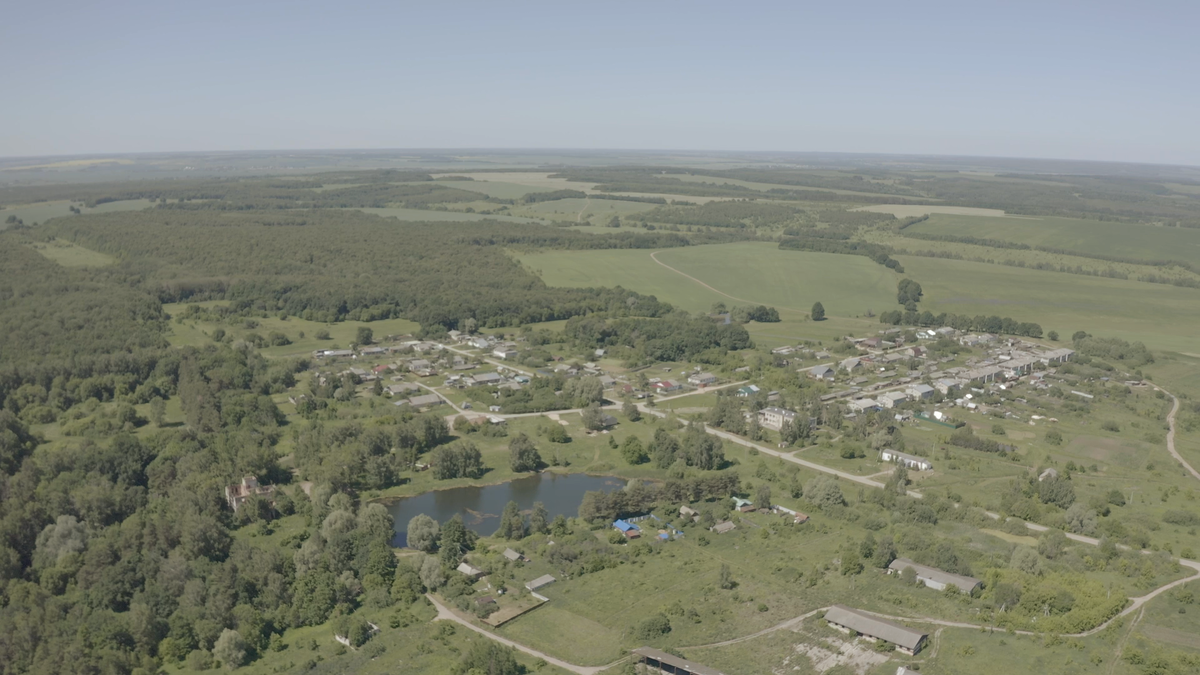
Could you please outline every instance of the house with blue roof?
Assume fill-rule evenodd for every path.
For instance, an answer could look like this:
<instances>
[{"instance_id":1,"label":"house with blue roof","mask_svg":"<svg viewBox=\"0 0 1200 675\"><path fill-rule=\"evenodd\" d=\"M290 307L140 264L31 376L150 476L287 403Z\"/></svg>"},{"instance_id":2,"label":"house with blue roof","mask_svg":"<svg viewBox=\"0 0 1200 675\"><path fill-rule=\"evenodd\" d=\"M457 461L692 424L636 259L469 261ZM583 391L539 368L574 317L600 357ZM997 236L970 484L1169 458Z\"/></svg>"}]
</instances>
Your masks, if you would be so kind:
<instances>
[{"instance_id":1,"label":"house with blue roof","mask_svg":"<svg viewBox=\"0 0 1200 675\"><path fill-rule=\"evenodd\" d=\"M631 539L640 537L640 528L636 525L620 519L613 522L613 526L616 530L620 531L627 539Z\"/></svg>"}]
</instances>

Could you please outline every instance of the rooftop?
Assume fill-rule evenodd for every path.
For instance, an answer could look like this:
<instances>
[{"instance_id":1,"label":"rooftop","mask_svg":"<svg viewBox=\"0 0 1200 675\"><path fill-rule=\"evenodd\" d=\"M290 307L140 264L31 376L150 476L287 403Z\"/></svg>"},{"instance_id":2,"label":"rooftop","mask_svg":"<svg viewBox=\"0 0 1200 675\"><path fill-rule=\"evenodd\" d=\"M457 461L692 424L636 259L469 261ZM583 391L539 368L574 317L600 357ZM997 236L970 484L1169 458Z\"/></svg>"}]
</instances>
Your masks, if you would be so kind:
<instances>
[{"instance_id":1,"label":"rooftop","mask_svg":"<svg viewBox=\"0 0 1200 675\"><path fill-rule=\"evenodd\" d=\"M872 637L879 638L913 651L917 649L927 634L843 605L833 605L826 613L824 618L829 621Z\"/></svg>"},{"instance_id":2,"label":"rooftop","mask_svg":"<svg viewBox=\"0 0 1200 675\"><path fill-rule=\"evenodd\" d=\"M935 568L919 564L905 558L897 558L889 565L889 569L900 572L909 567L913 568L919 577L932 580L945 585L954 585L964 592L969 593L982 582L972 577L949 573Z\"/></svg>"}]
</instances>

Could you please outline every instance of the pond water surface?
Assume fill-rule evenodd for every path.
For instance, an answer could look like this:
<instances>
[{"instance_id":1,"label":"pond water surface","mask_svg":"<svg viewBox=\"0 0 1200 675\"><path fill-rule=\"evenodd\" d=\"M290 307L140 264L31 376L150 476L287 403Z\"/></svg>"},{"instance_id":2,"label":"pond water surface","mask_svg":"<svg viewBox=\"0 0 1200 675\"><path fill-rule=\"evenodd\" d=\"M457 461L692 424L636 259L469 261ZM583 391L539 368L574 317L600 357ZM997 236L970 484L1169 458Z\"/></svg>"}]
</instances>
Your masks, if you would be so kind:
<instances>
[{"instance_id":1,"label":"pond water surface","mask_svg":"<svg viewBox=\"0 0 1200 675\"><path fill-rule=\"evenodd\" d=\"M515 501L523 513L528 513L536 502L543 502L551 519L560 514L569 517L576 517L584 492L589 491L610 491L623 488L626 483L625 479L580 474L560 475L547 472L495 485L462 487L434 491L396 501L387 506L394 519L397 533L392 545L400 547L406 546L406 528L412 517L424 513L440 523L445 523L457 514L461 514L467 527L482 535L491 535L498 529L500 515L508 501Z\"/></svg>"}]
</instances>

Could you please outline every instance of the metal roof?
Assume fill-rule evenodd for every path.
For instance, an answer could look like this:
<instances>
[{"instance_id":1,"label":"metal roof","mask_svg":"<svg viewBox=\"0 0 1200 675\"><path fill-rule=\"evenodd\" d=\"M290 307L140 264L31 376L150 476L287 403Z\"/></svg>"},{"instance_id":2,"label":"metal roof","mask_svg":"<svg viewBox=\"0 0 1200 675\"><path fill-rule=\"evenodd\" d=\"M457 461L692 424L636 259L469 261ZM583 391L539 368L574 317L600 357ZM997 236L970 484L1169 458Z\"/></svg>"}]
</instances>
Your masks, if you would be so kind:
<instances>
[{"instance_id":1,"label":"metal roof","mask_svg":"<svg viewBox=\"0 0 1200 675\"><path fill-rule=\"evenodd\" d=\"M677 673L685 673L695 675L725 675L722 672L710 667L671 655L660 650L649 647L643 647L630 650L634 654L670 666Z\"/></svg>"},{"instance_id":2,"label":"metal roof","mask_svg":"<svg viewBox=\"0 0 1200 675\"><path fill-rule=\"evenodd\" d=\"M962 592L969 593L980 584L980 580L968 576L953 574L931 567L919 564L909 559L903 558L897 558L889 565L889 569L900 573L906 568L911 567L920 579L928 579L944 585L953 585L959 588Z\"/></svg>"},{"instance_id":3,"label":"metal roof","mask_svg":"<svg viewBox=\"0 0 1200 675\"><path fill-rule=\"evenodd\" d=\"M853 630L861 634L887 641L910 650L915 651L927 636L927 634L843 605L832 605L823 617L828 621Z\"/></svg>"}]
</instances>

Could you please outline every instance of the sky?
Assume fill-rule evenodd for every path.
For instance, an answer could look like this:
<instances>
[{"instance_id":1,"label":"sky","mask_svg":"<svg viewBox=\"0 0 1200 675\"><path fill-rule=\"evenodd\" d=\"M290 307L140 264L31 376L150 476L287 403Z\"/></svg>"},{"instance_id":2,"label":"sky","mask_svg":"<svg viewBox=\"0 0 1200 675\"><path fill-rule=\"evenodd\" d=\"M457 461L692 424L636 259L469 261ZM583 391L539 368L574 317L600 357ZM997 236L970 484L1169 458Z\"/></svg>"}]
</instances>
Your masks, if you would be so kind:
<instances>
[{"instance_id":1,"label":"sky","mask_svg":"<svg viewBox=\"0 0 1200 675\"><path fill-rule=\"evenodd\" d=\"M816 151L1058 158L1200 165L1200 88L1198 82L1200 6L1198 2L759 2L644 0L637 2L272 2L209 0L202 2L42 0L7 4L0 26L0 157L177 151L318 149L491 148Z\"/></svg>"}]
</instances>

